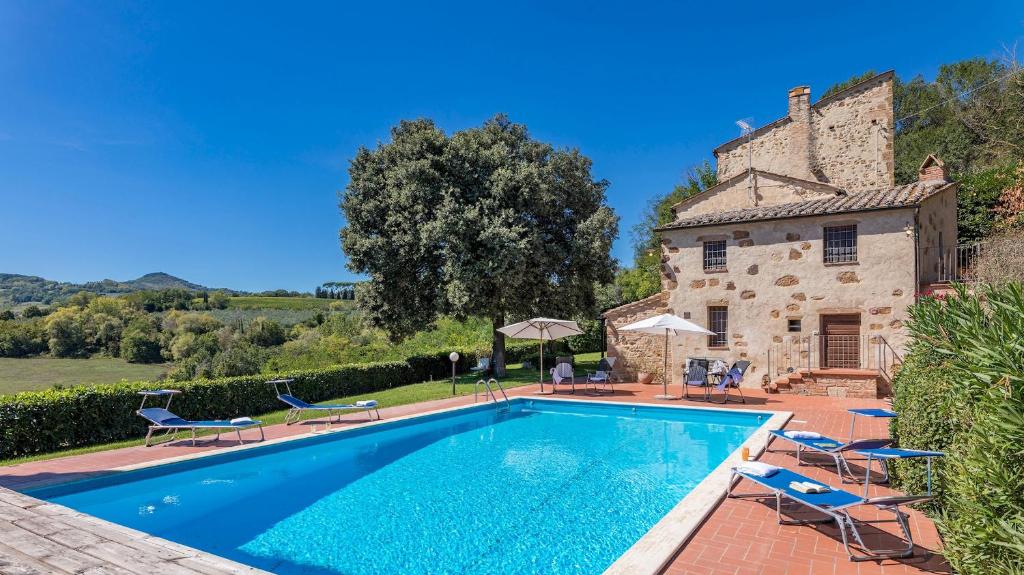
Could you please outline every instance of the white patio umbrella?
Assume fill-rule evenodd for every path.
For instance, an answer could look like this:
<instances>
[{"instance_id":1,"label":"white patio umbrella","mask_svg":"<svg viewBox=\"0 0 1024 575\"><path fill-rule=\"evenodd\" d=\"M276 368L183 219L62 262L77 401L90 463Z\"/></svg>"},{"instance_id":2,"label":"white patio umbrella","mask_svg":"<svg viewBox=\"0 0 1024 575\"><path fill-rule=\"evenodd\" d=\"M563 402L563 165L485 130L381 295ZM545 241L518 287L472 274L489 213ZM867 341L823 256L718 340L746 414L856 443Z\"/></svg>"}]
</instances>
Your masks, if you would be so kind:
<instances>
[{"instance_id":1,"label":"white patio umbrella","mask_svg":"<svg viewBox=\"0 0 1024 575\"><path fill-rule=\"evenodd\" d=\"M582 330L575 321L538 317L502 327L497 330L511 338L534 339L540 339L540 393L544 392L543 385L544 379L543 342L569 336L583 334Z\"/></svg>"},{"instance_id":2,"label":"white patio umbrella","mask_svg":"<svg viewBox=\"0 0 1024 575\"><path fill-rule=\"evenodd\" d=\"M664 368L663 377L663 394L655 397L659 399L679 399L678 397L670 395L667 390L668 378L668 343L670 335L700 334L707 335L714 335L714 333L690 321L671 314L663 314L632 323L618 329L622 331L629 331L641 333L646 333L665 336Z\"/></svg>"}]
</instances>

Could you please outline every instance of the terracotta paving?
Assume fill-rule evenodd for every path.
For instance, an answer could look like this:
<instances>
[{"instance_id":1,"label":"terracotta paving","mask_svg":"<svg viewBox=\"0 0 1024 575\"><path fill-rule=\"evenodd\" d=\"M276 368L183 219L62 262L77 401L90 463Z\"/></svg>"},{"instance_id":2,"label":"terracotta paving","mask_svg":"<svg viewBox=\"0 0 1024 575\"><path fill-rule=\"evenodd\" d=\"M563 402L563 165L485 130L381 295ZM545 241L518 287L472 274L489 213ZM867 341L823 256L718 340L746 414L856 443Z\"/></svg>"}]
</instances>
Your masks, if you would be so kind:
<instances>
[{"instance_id":1,"label":"terracotta paving","mask_svg":"<svg viewBox=\"0 0 1024 575\"><path fill-rule=\"evenodd\" d=\"M665 569L667 575L699 574L720 575L762 574L767 575L941 573L952 572L937 551L941 543L933 523L917 511L911 510L910 524L917 545L914 558L856 563L848 560L836 528L829 525L807 526L786 526L777 524L772 500L741 498L724 500ZM196 448L187 441L147 448L134 447L0 468L0 486L19 489L84 477L119 467L238 445L224 437L218 443L202 439ZM768 395L757 390L745 390L747 404L731 403L726 407L794 412L787 428L814 430L843 440L848 436L850 419L847 409L857 407L884 407L882 400L842 399L788 395ZM577 393L579 399L660 403L652 397L662 391L658 385L621 384L613 396L590 397ZM384 419L473 403L471 396L380 409ZM876 529L862 529L870 543L891 547L899 545L890 534L899 532L894 523L883 523ZM265 428L268 440L310 432L313 425L323 426L322 420L289 426L278 425ZM783 442L776 442L760 460L795 469L796 461ZM857 437L887 437L887 420L858 418ZM800 471L824 483L840 487L834 469L805 465ZM867 519L888 518L892 515L870 509L854 512L855 517ZM757 487L743 480L733 491L737 494L758 492ZM536 385L509 390L509 396L529 395L536 391ZM870 495L883 495L895 493L884 486L871 486ZM366 420L359 414L346 414L347 426ZM676 405L708 406L705 402L681 401L664 402ZM257 431L242 432L246 442L254 441ZM858 494L863 487L847 483L843 487ZM558 397L573 397L559 392ZM863 470L854 463L854 471Z\"/></svg>"}]
</instances>

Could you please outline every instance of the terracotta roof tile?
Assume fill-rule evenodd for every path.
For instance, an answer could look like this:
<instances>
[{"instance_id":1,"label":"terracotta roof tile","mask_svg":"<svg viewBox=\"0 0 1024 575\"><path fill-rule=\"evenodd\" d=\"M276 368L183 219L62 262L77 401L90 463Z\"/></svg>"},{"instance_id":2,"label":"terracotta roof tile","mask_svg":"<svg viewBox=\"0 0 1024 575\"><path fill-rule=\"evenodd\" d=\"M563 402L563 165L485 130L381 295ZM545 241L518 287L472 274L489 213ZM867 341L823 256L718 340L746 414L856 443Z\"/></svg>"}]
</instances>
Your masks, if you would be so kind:
<instances>
[{"instance_id":1,"label":"terracotta roof tile","mask_svg":"<svg viewBox=\"0 0 1024 575\"><path fill-rule=\"evenodd\" d=\"M845 194L827 198L702 214L687 218L682 218L656 229L662 230L688 228L742 222L845 213L874 210L911 207L917 206L925 199L954 184L940 180L917 182L888 189Z\"/></svg>"}]
</instances>

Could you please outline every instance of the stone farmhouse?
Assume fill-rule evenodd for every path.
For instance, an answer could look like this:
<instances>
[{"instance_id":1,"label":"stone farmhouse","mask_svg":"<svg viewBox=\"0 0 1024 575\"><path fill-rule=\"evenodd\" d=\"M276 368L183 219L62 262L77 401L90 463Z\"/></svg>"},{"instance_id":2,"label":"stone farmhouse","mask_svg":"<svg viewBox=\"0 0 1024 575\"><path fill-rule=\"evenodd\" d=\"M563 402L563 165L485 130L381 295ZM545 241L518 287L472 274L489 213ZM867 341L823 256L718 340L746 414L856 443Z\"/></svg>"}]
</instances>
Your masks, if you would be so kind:
<instances>
[{"instance_id":1,"label":"stone farmhouse","mask_svg":"<svg viewBox=\"0 0 1024 575\"><path fill-rule=\"evenodd\" d=\"M662 236L662 293L605 313L610 356L619 356L625 372L660 372L663 342L660 338L622 333L615 328L664 311L688 318L715 332L715 336L674 336L670 349L671 383L680 383L686 358L720 358L729 363L743 359L752 362L742 385L774 391L870 398L886 392L892 365L904 353L906 313L922 286L938 282L947 253L957 245L956 184L948 181L941 160L923 157L918 182L895 186L893 147L893 73L888 71L811 104L810 87L800 86L788 91L788 115L714 149L719 184L674 206L674 221L658 229Z\"/></svg>"}]
</instances>

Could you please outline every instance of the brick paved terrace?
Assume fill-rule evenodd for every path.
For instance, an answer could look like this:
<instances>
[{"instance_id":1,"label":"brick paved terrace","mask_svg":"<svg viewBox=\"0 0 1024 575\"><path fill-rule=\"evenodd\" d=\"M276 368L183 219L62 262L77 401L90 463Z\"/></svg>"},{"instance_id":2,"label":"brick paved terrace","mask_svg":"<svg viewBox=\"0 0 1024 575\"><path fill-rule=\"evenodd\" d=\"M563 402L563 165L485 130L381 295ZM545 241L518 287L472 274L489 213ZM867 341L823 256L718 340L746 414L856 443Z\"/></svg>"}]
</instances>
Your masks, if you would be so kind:
<instances>
[{"instance_id":1,"label":"brick paved terrace","mask_svg":"<svg viewBox=\"0 0 1024 575\"><path fill-rule=\"evenodd\" d=\"M917 545L914 558L856 563L849 561L833 525L787 526L777 524L773 499L739 498L723 500L665 569L667 575L699 574L722 575L759 574L849 574L951 573L938 551L941 544L934 524L922 514L911 509L910 525ZM0 468L0 486L21 489L76 479L120 468L236 446L237 442L224 437L219 441L202 440L196 448L184 440L168 445L126 448ZM729 403L728 408L789 411L794 414L786 428L813 430L838 438L847 438L850 419L847 409L858 407L884 407L882 400L829 398L791 395L768 395L756 390L745 390L747 404ZM9 497L0 499L0 543L41 536L38 518L2 507ZM585 397L578 386L577 397L602 401L660 403L653 397L662 391L658 385L620 384L613 396ZM380 409L385 419L473 403L471 396ZM45 557L23 557L34 570L16 572L73 573L45 558L53 558L55 541L46 538ZM277 425L265 429L268 441L309 433L321 420L291 426ZM891 547L897 544L891 534L899 532L895 522L863 530L871 544ZM856 431L859 437L886 437L888 432L886 420L859 418ZM795 458L781 441L760 459L772 464L795 468ZM800 470L814 479L835 486L841 486L833 468L805 466ZM890 514L870 509L858 509L853 516L869 519L892 518ZM762 491L743 480L733 491L740 494ZM537 391L534 385L510 390L509 396L525 396ZM360 414L348 414L343 425L356 425L365 421ZM872 496L895 493L885 486L871 486ZM679 400L665 403L676 405L708 406L705 402ZM189 562L207 561L183 555L176 569ZM259 436L251 430L242 434L248 444ZM858 493L862 487L846 483L845 488ZM11 567L0 564L0 573ZM0 546L1 557L9 547ZM854 472L863 470L854 463ZM40 571L40 565L52 571Z\"/></svg>"}]
</instances>

